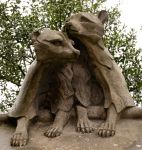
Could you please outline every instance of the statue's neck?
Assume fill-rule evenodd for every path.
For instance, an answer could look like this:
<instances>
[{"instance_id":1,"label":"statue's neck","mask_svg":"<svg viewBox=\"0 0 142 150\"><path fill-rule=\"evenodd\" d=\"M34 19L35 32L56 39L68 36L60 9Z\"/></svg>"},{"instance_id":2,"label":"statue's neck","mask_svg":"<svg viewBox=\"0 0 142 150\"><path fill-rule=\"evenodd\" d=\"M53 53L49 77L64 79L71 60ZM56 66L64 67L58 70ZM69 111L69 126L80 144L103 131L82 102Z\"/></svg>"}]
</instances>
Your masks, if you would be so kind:
<instances>
[{"instance_id":1,"label":"statue's neck","mask_svg":"<svg viewBox=\"0 0 142 150\"><path fill-rule=\"evenodd\" d=\"M93 49L93 51L97 49L103 50L105 48L103 43L102 39L98 41L93 40L95 41L88 39L84 39L86 38L82 39L84 38L80 39L81 41L85 46L88 50L88 51L92 51Z\"/></svg>"}]
</instances>

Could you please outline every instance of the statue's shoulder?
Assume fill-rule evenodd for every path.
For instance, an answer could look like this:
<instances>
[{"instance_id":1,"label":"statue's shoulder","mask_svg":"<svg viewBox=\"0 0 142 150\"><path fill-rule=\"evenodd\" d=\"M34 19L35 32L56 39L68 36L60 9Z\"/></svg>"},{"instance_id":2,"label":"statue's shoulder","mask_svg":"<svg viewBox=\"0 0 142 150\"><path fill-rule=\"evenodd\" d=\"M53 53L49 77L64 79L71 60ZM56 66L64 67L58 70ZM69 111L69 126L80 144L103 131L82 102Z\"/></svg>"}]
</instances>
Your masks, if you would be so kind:
<instances>
[{"instance_id":1,"label":"statue's shoulder","mask_svg":"<svg viewBox=\"0 0 142 150\"><path fill-rule=\"evenodd\" d=\"M100 64L107 67L107 68L111 69L113 65L114 58L113 57L109 51L108 48L107 49L104 45L104 42L101 40L99 40L96 45L96 58L99 64Z\"/></svg>"}]
</instances>

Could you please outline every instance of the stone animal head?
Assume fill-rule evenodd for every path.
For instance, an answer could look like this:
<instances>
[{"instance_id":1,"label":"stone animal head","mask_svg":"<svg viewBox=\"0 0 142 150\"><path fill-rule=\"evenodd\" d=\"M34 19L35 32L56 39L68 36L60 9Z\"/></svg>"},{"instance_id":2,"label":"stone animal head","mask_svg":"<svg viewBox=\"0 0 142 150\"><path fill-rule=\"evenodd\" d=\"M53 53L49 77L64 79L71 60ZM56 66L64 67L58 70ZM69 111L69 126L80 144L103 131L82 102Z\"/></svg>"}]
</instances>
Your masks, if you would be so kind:
<instances>
[{"instance_id":1,"label":"stone animal head","mask_svg":"<svg viewBox=\"0 0 142 150\"><path fill-rule=\"evenodd\" d=\"M72 43L70 39L64 34L62 32L51 30L47 28L42 28L44 29L39 29L33 32L32 35L32 40L34 45L36 56L37 61L44 62L42 63L52 62L52 63L73 61L74 60L78 57L79 53L79 51L72 46Z\"/></svg>"},{"instance_id":2,"label":"stone animal head","mask_svg":"<svg viewBox=\"0 0 142 150\"><path fill-rule=\"evenodd\" d=\"M81 12L77 14L73 15L66 20L65 25L63 29L63 31L67 32L69 35L74 36L81 37L81 38L85 37L86 39L88 38L94 40L92 41L97 41L101 39L104 34L104 24L106 20L107 22L108 17L107 12L104 10L101 11L97 14L99 15L93 15L95 14L85 12Z\"/></svg>"}]
</instances>

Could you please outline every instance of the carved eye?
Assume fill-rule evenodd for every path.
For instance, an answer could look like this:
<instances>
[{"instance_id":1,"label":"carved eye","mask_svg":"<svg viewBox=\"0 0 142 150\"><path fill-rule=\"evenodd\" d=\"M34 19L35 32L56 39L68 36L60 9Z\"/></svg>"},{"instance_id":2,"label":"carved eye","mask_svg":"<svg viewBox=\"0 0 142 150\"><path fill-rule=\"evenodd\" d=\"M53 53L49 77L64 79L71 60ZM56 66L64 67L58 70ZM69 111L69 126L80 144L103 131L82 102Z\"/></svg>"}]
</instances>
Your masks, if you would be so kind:
<instances>
[{"instance_id":1,"label":"carved eye","mask_svg":"<svg viewBox=\"0 0 142 150\"><path fill-rule=\"evenodd\" d=\"M82 21L80 22L91 22L89 19L84 16L82 16L80 20Z\"/></svg>"},{"instance_id":2,"label":"carved eye","mask_svg":"<svg viewBox=\"0 0 142 150\"><path fill-rule=\"evenodd\" d=\"M65 21L65 22L69 22L70 20L68 17Z\"/></svg>"},{"instance_id":3,"label":"carved eye","mask_svg":"<svg viewBox=\"0 0 142 150\"><path fill-rule=\"evenodd\" d=\"M48 42L49 42L49 41L45 39L42 41Z\"/></svg>"},{"instance_id":4,"label":"carved eye","mask_svg":"<svg viewBox=\"0 0 142 150\"><path fill-rule=\"evenodd\" d=\"M50 41L53 45L58 46L62 46L63 45L62 41L58 40L53 40L55 41Z\"/></svg>"}]
</instances>

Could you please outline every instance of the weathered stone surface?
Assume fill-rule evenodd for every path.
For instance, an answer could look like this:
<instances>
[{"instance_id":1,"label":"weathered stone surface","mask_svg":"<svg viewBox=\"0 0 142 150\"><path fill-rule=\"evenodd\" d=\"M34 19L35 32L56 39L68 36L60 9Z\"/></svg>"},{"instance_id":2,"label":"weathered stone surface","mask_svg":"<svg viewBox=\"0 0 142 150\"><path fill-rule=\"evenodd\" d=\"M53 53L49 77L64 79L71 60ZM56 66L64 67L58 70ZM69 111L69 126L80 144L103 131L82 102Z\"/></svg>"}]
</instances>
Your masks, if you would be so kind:
<instances>
[{"instance_id":1,"label":"weathered stone surface","mask_svg":"<svg viewBox=\"0 0 142 150\"><path fill-rule=\"evenodd\" d=\"M96 132L89 134L85 134L77 133L75 130L75 126L76 122L73 118L67 125L64 130L62 135L56 138L48 138L43 135L44 131L47 126L47 124L39 123L37 123L30 128L30 137L28 145L24 147L19 148L19 147L15 148L10 146L10 138L14 132L14 126L4 124L0 126L0 142L1 150L126 150L141 150L142 148L142 133L141 135L142 127L142 120L130 119L132 120L124 119L120 120L117 125L117 132L115 136L114 137L106 138L97 137ZM97 127L101 122L102 121L92 121L95 127Z\"/></svg>"}]
</instances>

